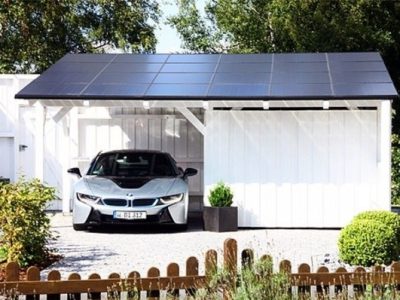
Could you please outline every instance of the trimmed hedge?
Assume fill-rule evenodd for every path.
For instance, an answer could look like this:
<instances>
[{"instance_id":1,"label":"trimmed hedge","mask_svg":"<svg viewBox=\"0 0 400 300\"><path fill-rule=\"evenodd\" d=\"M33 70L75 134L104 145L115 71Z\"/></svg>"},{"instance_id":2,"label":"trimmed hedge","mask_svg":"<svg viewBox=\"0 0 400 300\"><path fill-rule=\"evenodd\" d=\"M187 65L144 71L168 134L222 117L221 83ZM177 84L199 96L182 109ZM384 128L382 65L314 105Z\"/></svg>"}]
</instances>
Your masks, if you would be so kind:
<instances>
[{"instance_id":1,"label":"trimmed hedge","mask_svg":"<svg viewBox=\"0 0 400 300\"><path fill-rule=\"evenodd\" d=\"M377 264L389 264L394 260L398 260L400 252L400 218L397 214L386 211L370 211L359 214L355 217L350 224L343 228L340 234L338 243L340 258L345 262L354 265L371 266Z\"/></svg>"}]
</instances>

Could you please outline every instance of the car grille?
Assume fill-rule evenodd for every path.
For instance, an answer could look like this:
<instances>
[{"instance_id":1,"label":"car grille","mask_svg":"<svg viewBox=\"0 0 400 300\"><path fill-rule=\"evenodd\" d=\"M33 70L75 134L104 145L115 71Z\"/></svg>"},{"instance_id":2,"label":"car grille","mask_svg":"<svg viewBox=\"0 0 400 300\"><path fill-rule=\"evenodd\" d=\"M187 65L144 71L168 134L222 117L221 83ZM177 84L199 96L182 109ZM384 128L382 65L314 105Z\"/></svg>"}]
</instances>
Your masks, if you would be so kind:
<instances>
[{"instance_id":1,"label":"car grille","mask_svg":"<svg viewBox=\"0 0 400 300\"><path fill-rule=\"evenodd\" d=\"M113 206L127 206L127 200L123 199L103 199L103 203L106 205Z\"/></svg>"},{"instance_id":2,"label":"car grille","mask_svg":"<svg viewBox=\"0 0 400 300\"><path fill-rule=\"evenodd\" d=\"M153 199L137 199L133 200L132 205L132 206L136 207L134 206L150 206L154 204L154 202L158 199L151 198Z\"/></svg>"}]
</instances>

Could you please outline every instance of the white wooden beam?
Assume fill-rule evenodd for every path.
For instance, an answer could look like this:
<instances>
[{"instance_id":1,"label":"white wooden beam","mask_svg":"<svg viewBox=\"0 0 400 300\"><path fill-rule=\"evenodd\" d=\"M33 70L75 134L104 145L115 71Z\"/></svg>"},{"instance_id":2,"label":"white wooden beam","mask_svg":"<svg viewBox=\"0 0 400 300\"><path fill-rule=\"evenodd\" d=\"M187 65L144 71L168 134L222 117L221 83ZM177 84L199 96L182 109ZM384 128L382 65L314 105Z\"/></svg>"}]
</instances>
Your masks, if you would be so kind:
<instances>
[{"instance_id":1,"label":"white wooden beam","mask_svg":"<svg viewBox=\"0 0 400 300\"><path fill-rule=\"evenodd\" d=\"M378 127L378 134L379 138L378 143L378 153L379 185L380 187L379 196L382 200L382 203L386 203L385 207L380 207L378 208L390 210L391 204L391 119L392 115L391 106L391 100L382 100L378 108L378 118L379 122Z\"/></svg>"},{"instance_id":2,"label":"white wooden beam","mask_svg":"<svg viewBox=\"0 0 400 300\"><path fill-rule=\"evenodd\" d=\"M19 145L20 141L19 134L20 136L19 129L20 124L19 117L19 105L15 100L13 104L14 106L13 129L14 153L14 164L13 181L17 181L19 175L20 169L20 163L19 165L20 160L19 155L20 157L20 150ZM13 79L13 95L14 95L18 92L19 88L19 81L18 77L14 76Z\"/></svg>"},{"instance_id":3,"label":"white wooden beam","mask_svg":"<svg viewBox=\"0 0 400 300\"><path fill-rule=\"evenodd\" d=\"M46 116L45 118L46 110L39 101L38 101L35 105L35 177L39 179L39 180L43 182L44 176L44 144L45 124Z\"/></svg>"},{"instance_id":4,"label":"white wooden beam","mask_svg":"<svg viewBox=\"0 0 400 300\"><path fill-rule=\"evenodd\" d=\"M70 128L68 127L67 120L64 118L62 121L62 135L63 133L62 144L61 155L62 159L61 164L62 162L62 209L63 213L70 213L70 205L71 183L71 176L66 172L70 167L71 160L70 159Z\"/></svg>"},{"instance_id":5,"label":"white wooden beam","mask_svg":"<svg viewBox=\"0 0 400 300\"><path fill-rule=\"evenodd\" d=\"M52 118L55 123L57 123L73 108L71 107L63 107L52 117L54 118Z\"/></svg>"},{"instance_id":6,"label":"white wooden beam","mask_svg":"<svg viewBox=\"0 0 400 300\"><path fill-rule=\"evenodd\" d=\"M205 127L203 123L187 108L185 107L177 107L176 109L185 116L185 118L201 133L204 137L205 133Z\"/></svg>"}]
</instances>

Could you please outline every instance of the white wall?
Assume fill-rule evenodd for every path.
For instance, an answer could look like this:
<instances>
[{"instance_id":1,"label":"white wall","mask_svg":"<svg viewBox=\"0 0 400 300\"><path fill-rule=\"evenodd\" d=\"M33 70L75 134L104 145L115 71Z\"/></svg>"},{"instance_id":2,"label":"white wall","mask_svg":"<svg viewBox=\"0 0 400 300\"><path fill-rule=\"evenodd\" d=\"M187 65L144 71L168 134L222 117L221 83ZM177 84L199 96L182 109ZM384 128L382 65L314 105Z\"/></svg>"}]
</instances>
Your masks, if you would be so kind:
<instances>
[{"instance_id":1,"label":"white wall","mask_svg":"<svg viewBox=\"0 0 400 300\"><path fill-rule=\"evenodd\" d=\"M14 100L14 94L36 77L36 75L0 75L0 156L2 157L2 161L0 164L0 175L15 181L20 173L20 165L18 160L19 150L19 114L17 101Z\"/></svg>"},{"instance_id":2,"label":"white wall","mask_svg":"<svg viewBox=\"0 0 400 300\"><path fill-rule=\"evenodd\" d=\"M390 202L378 195L378 115L377 110L353 110L321 111L206 111L205 164L205 201L211 186L219 180L227 182L234 189L234 202L239 208L239 226L298 227L337 227L345 225L357 212L369 209L390 209Z\"/></svg>"}]
</instances>

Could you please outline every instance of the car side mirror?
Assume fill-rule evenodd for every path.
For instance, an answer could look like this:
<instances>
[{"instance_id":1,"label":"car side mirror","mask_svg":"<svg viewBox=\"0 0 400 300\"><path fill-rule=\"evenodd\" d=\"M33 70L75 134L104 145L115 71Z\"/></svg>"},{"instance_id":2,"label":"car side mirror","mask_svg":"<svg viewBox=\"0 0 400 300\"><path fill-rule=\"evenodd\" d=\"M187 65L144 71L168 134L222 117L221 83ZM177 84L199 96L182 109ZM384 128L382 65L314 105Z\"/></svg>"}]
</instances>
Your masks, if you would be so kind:
<instances>
[{"instance_id":1,"label":"car side mirror","mask_svg":"<svg viewBox=\"0 0 400 300\"><path fill-rule=\"evenodd\" d=\"M67 170L68 173L77 175L80 179L82 176L79 168L75 167L76 168L71 168Z\"/></svg>"},{"instance_id":2,"label":"car side mirror","mask_svg":"<svg viewBox=\"0 0 400 300\"><path fill-rule=\"evenodd\" d=\"M184 179L185 178L187 177L196 175L198 173L197 169L191 168L186 168L183 174Z\"/></svg>"}]
</instances>

